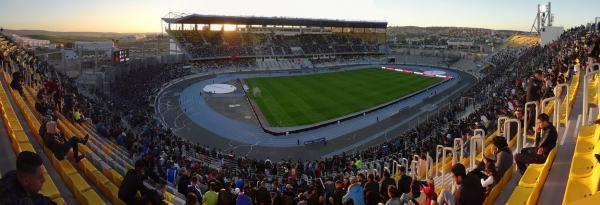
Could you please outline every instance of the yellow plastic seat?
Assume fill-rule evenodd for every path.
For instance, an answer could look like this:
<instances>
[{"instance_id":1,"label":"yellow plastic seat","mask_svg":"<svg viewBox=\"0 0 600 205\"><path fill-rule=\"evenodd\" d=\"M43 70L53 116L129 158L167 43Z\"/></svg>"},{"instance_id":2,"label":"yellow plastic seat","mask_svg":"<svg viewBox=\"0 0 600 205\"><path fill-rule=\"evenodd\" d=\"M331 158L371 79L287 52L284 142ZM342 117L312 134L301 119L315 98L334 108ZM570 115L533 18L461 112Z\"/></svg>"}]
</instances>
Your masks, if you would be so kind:
<instances>
[{"instance_id":1,"label":"yellow plastic seat","mask_svg":"<svg viewBox=\"0 0 600 205\"><path fill-rule=\"evenodd\" d=\"M100 205L105 204L98 194L93 190L89 189L88 190L81 193L80 198L81 204L86 205Z\"/></svg>"},{"instance_id":2,"label":"yellow plastic seat","mask_svg":"<svg viewBox=\"0 0 600 205\"><path fill-rule=\"evenodd\" d=\"M57 205L65 205L66 203L62 197L59 198L52 199L52 202L53 200L56 204L57 202Z\"/></svg>"},{"instance_id":3,"label":"yellow plastic seat","mask_svg":"<svg viewBox=\"0 0 600 205\"><path fill-rule=\"evenodd\" d=\"M107 191L106 195L107 197L113 205L119 205L126 204L118 198L118 187L111 183L107 183L105 187L105 188Z\"/></svg>"},{"instance_id":4,"label":"yellow plastic seat","mask_svg":"<svg viewBox=\"0 0 600 205\"><path fill-rule=\"evenodd\" d=\"M81 170L83 170L85 175L89 177L91 176L94 171L97 171L96 167L87 159L82 159L78 164Z\"/></svg>"},{"instance_id":5,"label":"yellow plastic seat","mask_svg":"<svg viewBox=\"0 0 600 205\"><path fill-rule=\"evenodd\" d=\"M598 204L596 203L600 202L600 192L596 192L596 193L589 197L586 197L583 199L578 200L568 205L583 205Z\"/></svg>"},{"instance_id":6,"label":"yellow plastic seat","mask_svg":"<svg viewBox=\"0 0 600 205\"><path fill-rule=\"evenodd\" d=\"M95 184L105 184L110 182L110 180L99 171L97 170L92 173L91 173L90 177L89 177L91 181Z\"/></svg>"},{"instance_id":7,"label":"yellow plastic seat","mask_svg":"<svg viewBox=\"0 0 600 205\"><path fill-rule=\"evenodd\" d=\"M569 174L569 178L578 178L590 176L595 166L599 166L598 165L595 158L593 155L575 155L573 158L571 165Z\"/></svg>"},{"instance_id":8,"label":"yellow plastic seat","mask_svg":"<svg viewBox=\"0 0 600 205\"><path fill-rule=\"evenodd\" d=\"M40 194L41 194L48 197L52 199L59 198L61 197L60 193L57 188L56 186L48 174L44 174L45 181L43 185L41 191L40 189Z\"/></svg>"},{"instance_id":9,"label":"yellow plastic seat","mask_svg":"<svg viewBox=\"0 0 600 205\"><path fill-rule=\"evenodd\" d=\"M19 145L18 145L20 149L19 148L19 153L23 151L28 151L36 153L34 152L36 152L32 145L30 144L32 143L26 142L24 143L19 143Z\"/></svg>"},{"instance_id":10,"label":"yellow plastic seat","mask_svg":"<svg viewBox=\"0 0 600 205\"><path fill-rule=\"evenodd\" d=\"M588 125L580 127L578 135L578 140L584 138L590 138L595 137L597 140L598 134L598 133L600 129L598 129L600 126L594 125Z\"/></svg>"},{"instance_id":11,"label":"yellow plastic seat","mask_svg":"<svg viewBox=\"0 0 600 205\"><path fill-rule=\"evenodd\" d=\"M12 136L14 137L15 141L20 143L23 142L29 142L29 140L26 134L24 133L26 132L20 131L15 131Z\"/></svg>"},{"instance_id":12,"label":"yellow plastic seat","mask_svg":"<svg viewBox=\"0 0 600 205\"><path fill-rule=\"evenodd\" d=\"M506 204L509 205L525 205L530 204L529 201L531 200L530 198L533 192L533 188L522 187L520 186L516 186Z\"/></svg>"},{"instance_id":13,"label":"yellow plastic seat","mask_svg":"<svg viewBox=\"0 0 600 205\"><path fill-rule=\"evenodd\" d=\"M597 141L593 143L592 142L582 141L578 141L576 144L575 149L574 156L585 155L592 155L594 152L597 153L600 151L600 141Z\"/></svg>"},{"instance_id":14,"label":"yellow plastic seat","mask_svg":"<svg viewBox=\"0 0 600 205\"><path fill-rule=\"evenodd\" d=\"M62 172L60 173L63 178L69 178L67 177L77 172L73 166L67 161L69 160L61 160L63 161L58 161L58 166L57 168Z\"/></svg>"},{"instance_id":15,"label":"yellow plastic seat","mask_svg":"<svg viewBox=\"0 0 600 205\"><path fill-rule=\"evenodd\" d=\"M77 190L74 192L83 192L89 189L90 189L90 187L88 183L78 174L72 174L65 178L65 183L73 190Z\"/></svg>"},{"instance_id":16,"label":"yellow plastic seat","mask_svg":"<svg viewBox=\"0 0 600 205\"><path fill-rule=\"evenodd\" d=\"M518 184L519 186L524 187L533 188L538 182L540 178L541 173L544 169L545 164L530 164L521 178Z\"/></svg>"},{"instance_id":17,"label":"yellow plastic seat","mask_svg":"<svg viewBox=\"0 0 600 205\"><path fill-rule=\"evenodd\" d=\"M592 174L586 177L578 178L569 178L567 184L563 201L563 205L564 204L570 203L580 199L588 197L594 194L598 191L598 185L600 181L600 166L595 166L592 172Z\"/></svg>"}]
</instances>

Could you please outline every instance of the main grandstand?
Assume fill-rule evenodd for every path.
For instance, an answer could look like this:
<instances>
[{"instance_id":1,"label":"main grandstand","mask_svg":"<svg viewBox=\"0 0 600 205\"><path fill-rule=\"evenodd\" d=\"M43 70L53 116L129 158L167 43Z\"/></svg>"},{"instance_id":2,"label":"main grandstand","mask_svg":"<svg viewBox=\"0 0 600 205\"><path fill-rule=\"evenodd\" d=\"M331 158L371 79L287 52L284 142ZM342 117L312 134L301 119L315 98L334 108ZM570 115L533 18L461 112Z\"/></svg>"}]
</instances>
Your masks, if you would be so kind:
<instances>
[{"instance_id":1,"label":"main grandstand","mask_svg":"<svg viewBox=\"0 0 600 205\"><path fill-rule=\"evenodd\" d=\"M336 205L421 204L596 204L600 196L600 126L598 120L600 100L600 46L597 23L568 29L546 43L536 35L511 35L500 48L481 58L482 67L465 57L449 65L448 57L398 55L387 49L386 22L267 17L223 16L192 14L162 17L173 56L184 56L184 62L147 65L132 69L113 85L109 94L82 89L74 78L56 68L4 33L0 37L0 108L1 112L0 169L3 178L0 184L0 204L9 204L32 196L12 197L22 185L24 171L7 173L18 154L33 152L42 157L34 172L44 177L38 200L60 204L145 204L140 201L147 198L149 204L257 204L261 205L328 204ZM75 151L58 154L50 140L62 137L70 142L81 137L87 140L75 144L86 157L80 159Z\"/></svg>"},{"instance_id":2,"label":"main grandstand","mask_svg":"<svg viewBox=\"0 0 600 205\"><path fill-rule=\"evenodd\" d=\"M183 48L190 60L194 60L238 58L275 58L314 57L318 59L323 56L363 54L382 55L387 51L385 46L387 22L348 21L338 20L294 18L260 17L222 16L191 14L174 14L162 20L167 24L166 31L175 39L171 46L177 51ZM224 30L226 25L236 25L233 31ZM215 30L211 28L216 25L222 28Z\"/></svg>"}]
</instances>

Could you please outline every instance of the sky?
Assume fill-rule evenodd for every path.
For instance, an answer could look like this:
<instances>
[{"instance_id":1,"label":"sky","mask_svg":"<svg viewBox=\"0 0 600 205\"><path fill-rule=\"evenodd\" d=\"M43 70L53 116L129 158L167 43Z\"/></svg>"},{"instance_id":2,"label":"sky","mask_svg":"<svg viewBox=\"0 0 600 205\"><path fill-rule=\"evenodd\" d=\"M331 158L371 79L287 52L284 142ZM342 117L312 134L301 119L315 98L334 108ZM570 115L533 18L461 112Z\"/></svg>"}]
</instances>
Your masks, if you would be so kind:
<instances>
[{"instance_id":1,"label":"sky","mask_svg":"<svg viewBox=\"0 0 600 205\"><path fill-rule=\"evenodd\" d=\"M537 3L546 4L546 2L529 0L0 0L0 27L11 29L25 29L59 31L118 32L122 33L160 32L162 27L160 19L170 12L209 14L217 15L274 16L316 18L355 20L368 20L387 21L389 26L452 26L529 31L536 13ZM554 0L552 4L552 11L555 15L555 26L563 26L567 28L591 22L600 15L600 0Z\"/></svg>"}]
</instances>

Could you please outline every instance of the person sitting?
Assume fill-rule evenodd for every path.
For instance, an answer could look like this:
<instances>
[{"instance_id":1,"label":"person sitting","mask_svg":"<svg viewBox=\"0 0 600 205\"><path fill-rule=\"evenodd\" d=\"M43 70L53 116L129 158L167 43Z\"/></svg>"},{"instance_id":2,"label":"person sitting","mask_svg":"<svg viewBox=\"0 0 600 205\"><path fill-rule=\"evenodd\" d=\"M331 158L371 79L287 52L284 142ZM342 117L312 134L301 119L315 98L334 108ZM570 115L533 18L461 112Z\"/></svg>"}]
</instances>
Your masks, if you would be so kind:
<instances>
[{"instance_id":1,"label":"person sitting","mask_svg":"<svg viewBox=\"0 0 600 205\"><path fill-rule=\"evenodd\" d=\"M120 199L128 205L146 204L149 203L156 204L160 204L159 196L157 192L146 187L143 182L144 182L145 176L144 178L145 161L139 160L135 162L134 169L128 170L120 186L119 185L118 198ZM141 195L141 197L137 196L138 191Z\"/></svg>"},{"instance_id":2,"label":"person sitting","mask_svg":"<svg viewBox=\"0 0 600 205\"><path fill-rule=\"evenodd\" d=\"M387 205L401 205L404 203L402 203L398 189L395 189L397 188L393 186L389 186L388 189L388 194L389 200L384 204Z\"/></svg>"},{"instance_id":3,"label":"person sitting","mask_svg":"<svg viewBox=\"0 0 600 205\"><path fill-rule=\"evenodd\" d=\"M435 184L432 177L430 176L426 182L427 183L423 183L421 187L421 191L425 194L425 205L431 205L436 199L437 198L435 190Z\"/></svg>"},{"instance_id":4,"label":"person sitting","mask_svg":"<svg viewBox=\"0 0 600 205\"><path fill-rule=\"evenodd\" d=\"M387 188L388 186L392 186L396 187L397 186L396 182L392 177L391 179L389 171L385 170L383 173L383 177L380 182L380 194L385 197L383 197L384 201L386 201L388 200L387 193ZM355 203L357 203L356 200ZM410 189L409 190L410 192Z\"/></svg>"},{"instance_id":5,"label":"person sitting","mask_svg":"<svg viewBox=\"0 0 600 205\"><path fill-rule=\"evenodd\" d=\"M198 199L197 199L195 194L193 193L188 193L186 196L186 200L185 205L197 205L198 201Z\"/></svg>"},{"instance_id":6,"label":"person sitting","mask_svg":"<svg viewBox=\"0 0 600 205\"><path fill-rule=\"evenodd\" d=\"M233 185L231 182L227 182L226 184L225 182L223 189L220 190L218 195L217 204L220 205L235 205L237 196L231 192L235 190L236 189L232 189Z\"/></svg>"},{"instance_id":7,"label":"person sitting","mask_svg":"<svg viewBox=\"0 0 600 205\"><path fill-rule=\"evenodd\" d=\"M351 177L349 181L351 184L348 189L347 193L342 198L342 203L345 204L349 202L350 200L356 205L366 205L365 201L363 188L362 186L355 177Z\"/></svg>"},{"instance_id":8,"label":"person sitting","mask_svg":"<svg viewBox=\"0 0 600 205\"><path fill-rule=\"evenodd\" d=\"M550 152L556 145L558 137L557 131L555 127L549 121L549 116L544 113L537 116L536 130L537 132L535 147L523 148L519 154L515 155L515 160L519 169L522 174L526 171L528 165L532 163L536 164L540 164L545 162Z\"/></svg>"},{"instance_id":9,"label":"person sitting","mask_svg":"<svg viewBox=\"0 0 600 205\"><path fill-rule=\"evenodd\" d=\"M199 187L198 180L199 179L195 176L191 178L191 183L187 188L187 193L193 193L196 195L196 199L198 199L198 201L202 201L202 193Z\"/></svg>"},{"instance_id":10,"label":"person sitting","mask_svg":"<svg viewBox=\"0 0 600 205\"><path fill-rule=\"evenodd\" d=\"M412 178L406 175L406 167L402 166L401 166L399 170L400 178L398 181L398 189L400 193L400 195L405 194L407 194L411 192L411 186Z\"/></svg>"},{"instance_id":11,"label":"person sitting","mask_svg":"<svg viewBox=\"0 0 600 205\"><path fill-rule=\"evenodd\" d=\"M86 156L83 154L79 155L78 148L78 144L82 144L86 145L89 140L89 135L87 135L83 138L74 136L67 140L64 136L59 133L56 127L56 121L51 120L44 125L40 127L40 134L43 137L44 145L50 149L53 153L56 158L60 160L64 160L65 156L68 154L70 149L72 149L75 162L78 162Z\"/></svg>"},{"instance_id":12,"label":"person sitting","mask_svg":"<svg viewBox=\"0 0 600 205\"><path fill-rule=\"evenodd\" d=\"M215 191L218 191L217 185L214 181L209 184L210 190L206 192L202 199L202 204L205 205L217 205L219 194L219 193ZM265 202L264 204L266 204Z\"/></svg>"},{"instance_id":13,"label":"person sitting","mask_svg":"<svg viewBox=\"0 0 600 205\"><path fill-rule=\"evenodd\" d=\"M80 109L75 109L75 111L73 113L73 118L74 122L79 123L83 122L83 118L84 119L80 111L78 110Z\"/></svg>"},{"instance_id":14,"label":"person sitting","mask_svg":"<svg viewBox=\"0 0 600 205\"><path fill-rule=\"evenodd\" d=\"M21 96L23 96L23 89L22 84L23 78L21 72L17 71L12 74L12 80L10 83L10 87L13 89L18 91Z\"/></svg>"},{"instance_id":15,"label":"person sitting","mask_svg":"<svg viewBox=\"0 0 600 205\"><path fill-rule=\"evenodd\" d=\"M43 174L42 159L35 153L28 151L22 151L17 157L16 166L16 170L10 171L5 174L0 181L0 204L24 204L47 205L54 205L57 204L48 197L38 193L41 189L45 181L45 178Z\"/></svg>"},{"instance_id":16,"label":"person sitting","mask_svg":"<svg viewBox=\"0 0 600 205\"><path fill-rule=\"evenodd\" d=\"M485 164L485 168L483 172L486 178L481 178L481 184L485 191L486 196L489 193L495 185L500 179L498 176L498 172L496 171L495 166L494 164L488 163L489 164Z\"/></svg>"},{"instance_id":17,"label":"person sitting","mask_svg":"<svg viewBox=\"0 0 600 205\"><path fill-rule=\"evenodd\" d=\"M365 192L374 191L374 192L378 192L379 188L379 183L374 180L374 175L372 174L368 174L367 177L367 181L364 186Z\"/></svg>"},{"instance_id":18,"label":"person sitting","mask_svg":"<svg viewBox=\"0 0 600 205\"><path fill-rule=\"evenodd\" d=\"M493 144L495 148L495 157L496 158L492 159L485 157L483 160L484 164L493 163L495 167L494 168L498 173L498 178L502 178L504 173L510 168L513 162L513 157L512 152L508 146L508 144L505 137L502 137L498 136L493 139ZM486 167L485 164L484 167Z\"/></svg>"},{"instance_id":19,"label":"person sitting","mask_svg":"<svg viewBox=\"0 0 600 205\"><path fill-rule=\"evenodd\" d=\"M484 191L483 187L481 185L480 178L476 172L469 172L467 175L465 166L460 163L458 163L453 166L451 170L455 183L457 186L452 192L447 190L442 190L439 195L436 203L442 205L447 204L468 205L475 204L482 204L485 198Z\"/></svg>"}]
</instances>

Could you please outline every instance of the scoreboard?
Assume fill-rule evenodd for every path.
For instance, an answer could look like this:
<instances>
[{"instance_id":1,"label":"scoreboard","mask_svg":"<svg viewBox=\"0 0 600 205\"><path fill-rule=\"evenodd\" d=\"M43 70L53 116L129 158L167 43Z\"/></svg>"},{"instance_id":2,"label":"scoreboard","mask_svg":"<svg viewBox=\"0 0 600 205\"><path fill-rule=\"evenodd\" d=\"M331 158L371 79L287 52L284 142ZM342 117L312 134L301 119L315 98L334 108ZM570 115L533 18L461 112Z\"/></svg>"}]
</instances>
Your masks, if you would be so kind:
<instances>
[{"instance_id":1,"label":"scoreboard","mask_svg":"<svg viewBox=\"0 0 600 205\"><path fill-rule=\"evenodd\" d=\"M113 54L113 61L115 65L118 64L125 63L129 61L130 60L129 55L129 49L124 49L122 50L114 51Z\"/></svg>"}]
</instances>

